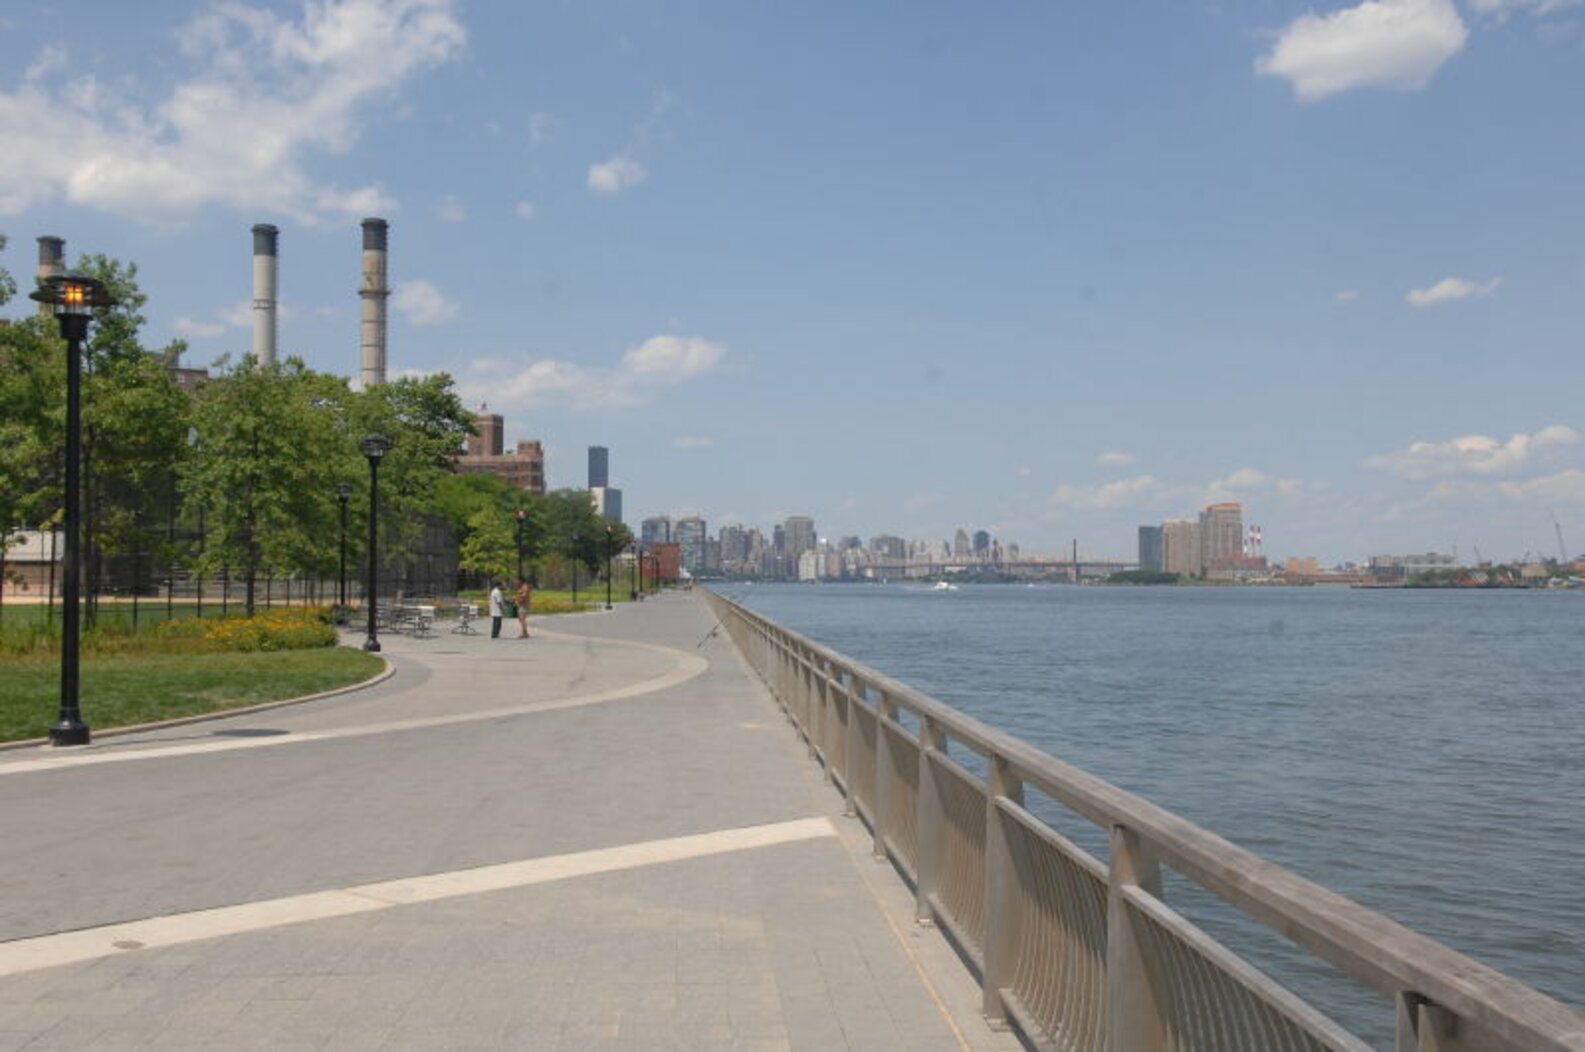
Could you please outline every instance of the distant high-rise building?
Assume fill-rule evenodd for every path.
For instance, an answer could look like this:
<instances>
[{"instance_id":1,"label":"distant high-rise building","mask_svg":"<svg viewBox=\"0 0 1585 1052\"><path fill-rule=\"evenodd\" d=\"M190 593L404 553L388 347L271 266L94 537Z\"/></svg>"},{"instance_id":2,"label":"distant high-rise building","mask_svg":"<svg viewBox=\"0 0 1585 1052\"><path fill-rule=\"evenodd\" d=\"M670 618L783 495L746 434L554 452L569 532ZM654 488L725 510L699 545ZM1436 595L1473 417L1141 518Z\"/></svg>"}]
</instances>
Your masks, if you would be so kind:
<instances>
[{"instance_id":1,"label":"distant high-rise building","mask_svg":"<svg viewBox=\"0 0 1585 1052\"><path fill-rule=\"evenodd\" d=\"M906 559L907 555L907 543L903 538L892 535L881 534L870 538L869 547L872 555L882 558L899 561Z\"/></svg>"},{"instance_id":2,"label":"distant high-rise building","mask_svg":"<svg viewBox=\"0 0 1585 1052\"><path fill-rule=\"evenodd\" d=\"M983 561L989 557L992 544L991 535L983 529L975 531L972 538L972 549L976 558Z\"/></svg>"},{"instance_id":3,"label":"distant high-rise building","mask_svg":"<svg viewBox=\"0 0 1585 1052\"><path fill-rule=\"evenodd\" d=\"M604 488L609 486L609 452L607 447L601 446L589 446L588 451L588 489Z\"/></svg>"},{"instance_id":4,"label":"distant high-rise building","mask_svg":"<svg viewBox=\"0 0 1585 1052\"><path fill-rule=\"evenodd\" d=\"M966 531L960 528L956 532L952 543L951 552L953 558L966 560L971 557L973 551L970 539Z\"/></svg>"},{"instance_id":5,"label":"distant high-rise building","mask_svg":"<svg viewBox=\"0 0 1585 1052\"><path fill-rule=\"evenodd\" d=\"M622 511L622 490L618 488L606 487L591 487L589 491L592 502L597 513L609 522L621 522L623 518Z\"/></svg>"},{"instance_id":6,"label":"distant high-rise building","mask_svg":"<svg viewBox=\"0 0 1585 1052\"><path fill-rule=\"evenodd\" d=\"M1241 504L1235 501L1209 505L1201 513L1199 519L1202 569L1208 574L1229 573L1237 568L1244 553L1244 535Z\"/></svg>"},{"instance_id":7,"label":"distant high-rise building","mask_svg":"<svg viewBox=\"0 0 1585 1052\"><path fill-rule=\"evenodd\" d=\"M1169 520L1161 525L1162 541L1162 571L1169 573L1175 573L1185 577L1198 577L1203 570L1199 523L1188 520Z\"/></svg>"},{"instance_id":8,"label":"distant high-rise building","mask_svg":"<svg viewBox=\"0 0 1585 1052\"><path fill-rule=\"evenodd\" d=\"M784 525L780 524L775 524L773 529L772 554L778 557L784 556L786 552L786 534Z\"/></svg>"},{"instance_id":9,"label":"distant high-rise building","mask_svg":"<svg viewBox=\"0 0 1585 1052\"><path fill-rule=\"evenodd\" d=\"M642 520L640 538L643 546L647 548L658 543L670 543L674 541L672 520L667 516L656 516Z\"/></svg>"},{"instance_id":10,"label":"distant high-rise building","mask_svg":"<svg viewBox=\"0 0 1585 1052\"><path fill-rule=\"evenodd\" d=\"M1163 528L1159 526L1141 525L1138 529L1138 561L1141 570L1160 572L1163 568Z\"/></svg>"},{"instance_id":11,"label":"distant high-rise building","mask_svg":"<svg viewBox=\"0 0 1585 1052\"><path fill-rule=\"evenodd\" d=\"M815 551L818 541L813 519L806 516L789 516L784 525L785 550L784 554L795 561L804 551Z\"/></svg>"},{"instance_id":12,"label":"distant high-rise building","mask_svg":"<svg viewBox=\"0 0 1585 1052\"><path fill-rule=\"evenodd\" d=\"M673 536L681 551L682 567L692 573L699 573L706 569L706 549L707 527L705 521L696 515L677 519L674 525Z\"/></svg>"}]
</instances>

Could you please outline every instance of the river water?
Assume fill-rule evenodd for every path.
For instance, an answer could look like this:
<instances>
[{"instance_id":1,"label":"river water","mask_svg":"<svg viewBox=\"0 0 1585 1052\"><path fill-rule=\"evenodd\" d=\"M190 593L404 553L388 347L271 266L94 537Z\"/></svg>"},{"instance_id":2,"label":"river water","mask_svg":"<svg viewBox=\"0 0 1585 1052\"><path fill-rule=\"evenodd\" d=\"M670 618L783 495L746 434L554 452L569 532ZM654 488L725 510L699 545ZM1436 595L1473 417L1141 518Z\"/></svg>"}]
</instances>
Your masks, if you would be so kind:
<instances>
[{"instance_id":1,"label":"river water","mask_svg":"<svg viewBox=\"0 0 1585 1052\"><path fill-rule=\"evenodd\" d=\"M898 585L724 585L721 591L789 628L864 662L1577 1007L1585 1006L1585 592L1364 590L1321 588L1163 588L967 585L954 592ZM1391 1043L1387 1007L1280 942L1250 934L1212 908L1203 919L1215 933L1372 1041Z\"/></svg>"}]
</instances>

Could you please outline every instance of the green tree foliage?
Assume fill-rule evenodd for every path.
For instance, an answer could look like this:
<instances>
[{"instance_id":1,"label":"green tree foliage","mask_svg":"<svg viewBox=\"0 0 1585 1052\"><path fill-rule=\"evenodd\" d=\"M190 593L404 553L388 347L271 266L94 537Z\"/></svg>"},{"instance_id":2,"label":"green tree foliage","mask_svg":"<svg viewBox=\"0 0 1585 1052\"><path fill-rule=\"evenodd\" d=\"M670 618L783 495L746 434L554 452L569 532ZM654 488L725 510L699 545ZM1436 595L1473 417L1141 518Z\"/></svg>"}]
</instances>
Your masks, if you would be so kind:
<instances>
[{"instance_id":1,"label":"green tree foliage","mask_svg":"<svg viewBox=\"0 0 1585 1052\"><path fill-rule=\"evenodd\" d=\"M247 612L253 613L257 577L262 573L288 573L304 569L328 570L339 536L336 482L349 474L352 452L334 410L320 396L334 386L293 358L282 364L262 365L250 356L199 389L194 408L196 440L186 479L188 498L206 513L207 533L204 561L208 572L223 568L245 581Z\"/></svg>"},{"instance_id":2,"label":"green tree foliage","mask_svg":"<svg viewBox=\"0 0 1585 1052\"><path fill-rule=\"evenodd\" d=\"M510 521L495 508L482 507L470 518L468 535L460 547L460 565L462 569L480 573L495 581L507 581L516 577L516 550L515 539Z\"/></svg>"},{"instance_id":3,"label":"green tree foliage","mask_svg":"<svg viewBox=\"0 0 1585 1052\"><path fill-rule=\"evenodd\" d=\"M472 416L452 389L451 377L444 373L422 378L402 378L354 396L348 407L348 439L355 451L357 442L368 433L380 433L392 441L380 467L381 547L394 554L410 551L422 531L425 515L441 512L436 493L440 482L452 472L465 435L473 433Z\"/></svg>"}]
</instances>

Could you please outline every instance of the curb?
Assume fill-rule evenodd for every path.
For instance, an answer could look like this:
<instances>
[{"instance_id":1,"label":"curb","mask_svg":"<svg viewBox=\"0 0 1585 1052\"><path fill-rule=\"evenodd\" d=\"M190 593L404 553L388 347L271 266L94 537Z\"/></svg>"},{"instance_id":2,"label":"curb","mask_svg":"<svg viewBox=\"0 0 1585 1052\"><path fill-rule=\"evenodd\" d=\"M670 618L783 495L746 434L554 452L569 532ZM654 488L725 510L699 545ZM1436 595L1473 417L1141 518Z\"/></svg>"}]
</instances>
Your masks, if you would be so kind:
<instances>
[{"instance_id":1,"label":"curb","mask_svg":"<svg viewBox=\"0 0 1585 1052\"><path fill-rule=\"evenodd\" d=\"M259 703L251 706L218 710L160 721L111 728L93 731L93 740L121 736L251 714L330 698L370 688L386 681L395 675L396 667L382 655L383 670L365 681L310 695ZM50 746L50 740L46 737L0 743L0 752Z\"/></svg>"}]
</instances>

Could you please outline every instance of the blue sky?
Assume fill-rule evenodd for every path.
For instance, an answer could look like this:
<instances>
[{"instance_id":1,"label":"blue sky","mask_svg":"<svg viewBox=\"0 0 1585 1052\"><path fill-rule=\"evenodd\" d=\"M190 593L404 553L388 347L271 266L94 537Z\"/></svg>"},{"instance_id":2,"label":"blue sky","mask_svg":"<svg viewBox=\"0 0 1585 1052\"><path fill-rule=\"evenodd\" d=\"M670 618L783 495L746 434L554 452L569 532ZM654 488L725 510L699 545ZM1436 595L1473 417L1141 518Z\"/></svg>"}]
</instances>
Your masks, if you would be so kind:
<instances>
[{"instance_id":1,"label":"blue sky","mask_svg":"<svg viewBox=\"0 0 1585 1052\"><path fill-rule=\"evenodd\" d=\"M822 534L941 536L982 527L1026 549L1131 557L1136 524L1192 514L1211 499L1242 499L1273 557L1315 554L1328 561L1431 549L1500 557L1555 551L1554 514L1574 553L1585 550L1585 195L1585 4L1574 0L1385 0L1312 6L1280 0L1140 5L494 3L435 0L161 3L88 2L0 16L0 231L12 240L0 263L26 277L41 233L139 263L153 342L186 337L191 364L250 350L251 224L281 226L281 348L328 372L357 373L359 218L391 220L391 371L451 371L466 399L504 414L508 437L545 441L551 485L582 485L586 445L607 444L629 518L697 510L715 526L812 514Z\"/></svg>"}]
</instances>

